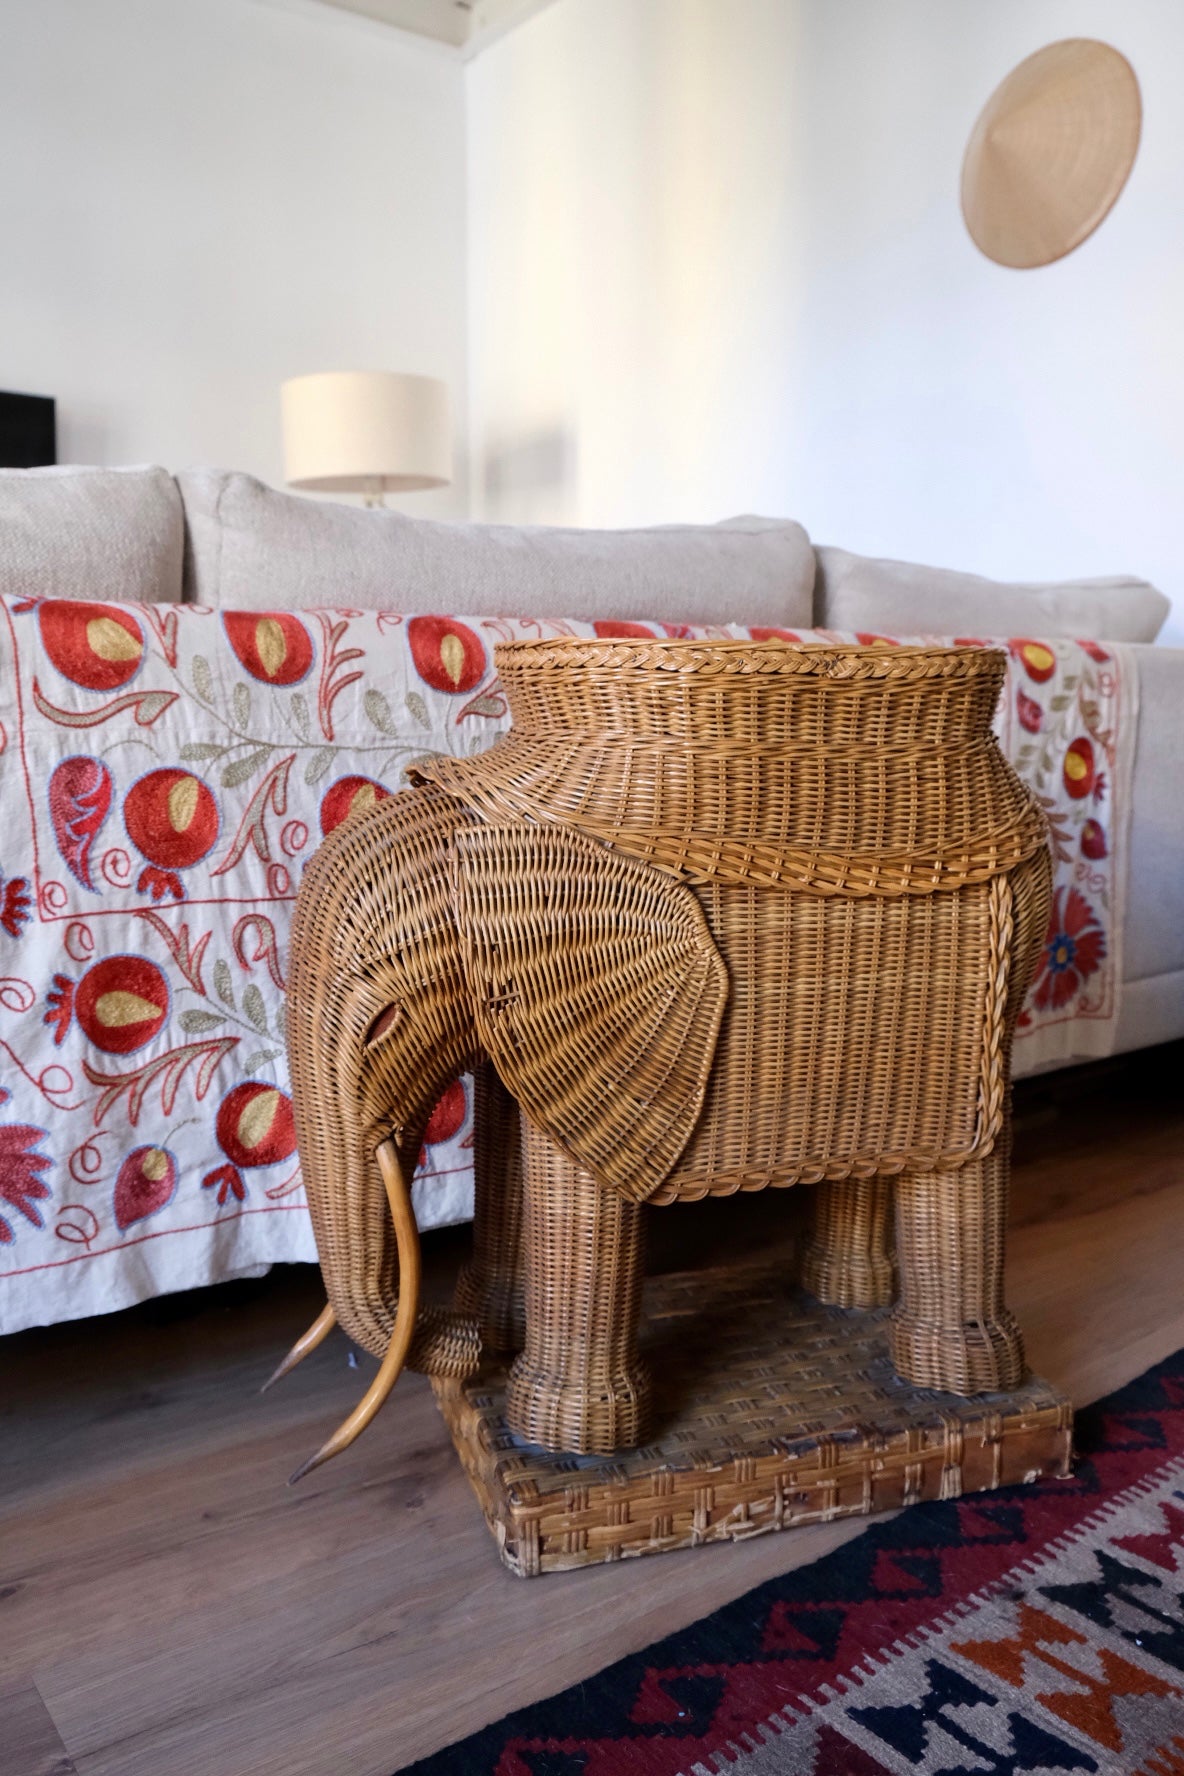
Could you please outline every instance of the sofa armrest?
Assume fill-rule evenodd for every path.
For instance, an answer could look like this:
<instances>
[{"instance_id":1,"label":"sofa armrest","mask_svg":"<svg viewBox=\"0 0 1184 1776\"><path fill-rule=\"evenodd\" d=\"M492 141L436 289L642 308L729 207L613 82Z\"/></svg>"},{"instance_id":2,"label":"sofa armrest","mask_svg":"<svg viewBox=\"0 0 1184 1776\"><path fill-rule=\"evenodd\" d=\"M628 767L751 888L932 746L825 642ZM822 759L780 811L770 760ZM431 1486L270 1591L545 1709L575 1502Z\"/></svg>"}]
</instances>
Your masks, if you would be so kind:
<instances>
[{"instance_id":1,"label":"sofa armrest","mask_svg":"<svg viewBox=\"0 0 1184 1776\"><path fill-rule=\"evenodd\" d=\"M1127 910L1124 932L1124 979L1129 982L1184 969L1184 761L1184 649L1139 644L1130 650L1137 667L1140 703L1132 788L1132 809Z\"/></svg>"}]
</instances>

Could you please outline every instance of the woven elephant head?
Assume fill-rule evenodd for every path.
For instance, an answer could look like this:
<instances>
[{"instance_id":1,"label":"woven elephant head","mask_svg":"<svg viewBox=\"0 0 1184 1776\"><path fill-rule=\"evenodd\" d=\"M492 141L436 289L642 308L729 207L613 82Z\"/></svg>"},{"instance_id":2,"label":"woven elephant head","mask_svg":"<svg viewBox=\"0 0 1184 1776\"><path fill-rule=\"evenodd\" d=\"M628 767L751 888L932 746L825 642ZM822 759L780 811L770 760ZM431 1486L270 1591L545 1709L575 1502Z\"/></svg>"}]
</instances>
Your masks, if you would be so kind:
<instances>
[{"instance_id":1,"label":"woven elephant head","mask_svg":"<svg viewBox=\"0 0 1184 1776\"><path fill-rule=\"evenodd\" d=\"M488 1056L529 1120L612 1191L637 1203L653 1195L676 1163L700 1116L728 990L728 976L694 895L671 876L559 826L484 823L439 789L427 785L381 801L333 831L302 878L293 925L288 1045L300 1155L330 1306L277 1373L306 1352L336 1322L382 1362L376 1381L349 1420L301 1472L347 1446L380 1408L404 1363L433 1374L466 1375L476 1366L481 1342L476 1324L451 1311L417 1307L418 1243L408 1180L429 1114L446 1084Z\"/></svg>"}]
</instances>

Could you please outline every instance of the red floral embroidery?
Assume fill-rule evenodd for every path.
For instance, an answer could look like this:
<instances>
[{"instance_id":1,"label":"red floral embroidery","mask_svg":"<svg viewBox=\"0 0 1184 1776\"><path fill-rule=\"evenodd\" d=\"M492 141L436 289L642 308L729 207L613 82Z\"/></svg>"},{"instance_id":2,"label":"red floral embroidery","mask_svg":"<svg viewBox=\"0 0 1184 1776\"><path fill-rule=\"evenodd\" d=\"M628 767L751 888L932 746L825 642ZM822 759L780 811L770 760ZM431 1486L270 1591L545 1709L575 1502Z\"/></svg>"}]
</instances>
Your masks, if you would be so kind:
<instances>
[{"instance_id":1,"label":"red floral embroidery","mask_svg":"<svg viewBox=\"0 0 1184 1776\"><path fill-rule=\"evenodd\" d=\"M97 692L120 688L139 670L144 654L144 636L136 617L123 607L72 600L47 600L40 605L38 613L43 649L56 668L73 683Z\"/></svg>"},{"instance_id":2,"label":"red floral embroidery","mask_svg":"<svg viewBox=\"0 0 1184 1776\"><path fill-rule=\"evenodd\" d=\"M1096 972L1107 953L1104 931L1092 908L1076 888L1062 888L1055 891L1043 956L1034 991L1034 1004L1038 1010L1061 1009L1076 996L1087 978Z\"/></svg>"},{"instance_id":3,"label":"red floral embroidery","mask_svg":"<svg viewBox=\"0 0 1184 1776\"><path fill-rule=\"evenodd\" d=\"M465 1120L466 1100L463 1083L458 1079L451 1082L439 1098L430 1115L424 1130L423 1141L417 1162L422 1165L427 1157L426 1151L428 1147L450 1140L458 1134Z\"/></svg>"},{"instance_id":4,"label":"red floral embroidery","mask_svg":"<svg viewBox=\"0 0 1184 1776\"><path fill-rule=\"evenodd\" d=\"M76 986L66 975L55 974L46 999L47 1010L43 1021L55 1030L54 1045L61 1046L74 1015L87 1039L106 1054L130 1054L149 1043L159 1032L168 1014L170 997L167 979L157 964L133 954L105 958L86 971Z\"/></svg>"},{"instance_id":5,"label":"red floral embroidery","mask_svg":"<svg viewBox=\"0 0 1184 1776\"><path fill-rule=\"evenodd\" d=\"M19 938L24 926L31 917L31 900L27 878L20 876L5 881L0 874L0 883L3 887L3 893L0 897L0 926L14 939Z\"/></svg>"},{"instance_id":6,"label":"red floral embroidery","mask_svg":"<svg viewBox=\"0 0 1184 1776\"><path fill-rule=\"evenodd\" d=\"M322 835L326 836L352 814L361 811L390 796L391 791L372 779L361 775L351 775L340 779L328 789L322 799L319 816Z\"/></svg>"},{"instance_id":7,"label":"red floral embroidery","mask_svg":"<svg viewBox=\"0 0 1184 1776\"><path fill-rule=\"evenodd\" d=\"M216 1135L220 1146L232 1164L245 1168L276 1164L292 1156L297 1148L290 1097L273 1085L260 1081L245 1081L232 1089L220 1105L216 1120Z\"/></svg>"},{"instance_id":8,"label":"red floral embroidery","mask_svg":"<svg viewBox=\"0 0 1184 1776\"><path fill-rule=\"evenodd\" d=\"M1095 757L1093 744L1088 737L1082 736L1074 740L1067 749L1063 765L1063 780L1066 793L1076 801L1085 797L1095 788Z\"/></svg>"},{"instance_id":9,"label":"red floral embroidery","mask_svg":"<svg viewBox=\"0 0 1184 1776\"><path fill-rule=\"evenodd\" d=\"M1091 861L1099 861L1105 859L1108 854L1108 849L1105 832L1099 822L1090 818L1085 822L1081 832L1080 847L1083 856Z\"/></svg>"},{"instance_id":10,"label":"red floral embroidery","mask_svg":"<svg viewBox=\"0 0 1184 1776\"><path fill-rule=\"evenodd\" d=\"M178 1172L175 1156L167 1149L153 1145L140 1146L128 1154L121 1166L116 1180L113 1203L117 1227L121 1232L167 1205L176 1189Z\"/></svg>"},{"instance_id":11,"label":"red floral embroidery","mask_svg":"<svg viewBox=\"0 0 1184 1776\"><path fill-rule=\"evenodd\" d=\"M49 1155L33 1151L47 1131L30 1125L13 1124L0 1127L0 1202L22 1215L32 1226L39 1229L44 1226L44 1219L36 1204L49 1198L51 1190L38 1174L54 1163ZM14 1239L12 1225L0 1215L0 1244L11 1244ZM1 1101L9 1095L4 1092Z\"/></svg>"},{"instance_id":12,"label":"red floral embroidery","mask_svg":"<svg viewBox=\"0 0 1184 1776\"><path fill-rule=\"evenodd\" d=\"M288 613L274 612L225 612L223 621L228 641L236 657L251 676L262 682L279 686L292 686L306 677L313 663L314 651L310 635L298 618Z\"/></svg>"},{"instance_id":13,"label":"red floral embroidery","mask_svg":"<svg viewBox=\"0 0 1184 1776\"><path fill-rule=\"evenodd\" d=\"M416 671L432 688L447 692L469 692L479 684L486 672L487 658L484 644L472 628L454 618L432 615L412 617L407 624L407 637Z\"/></svg>"},{"instance_id":14,"label":"red floral embroidery","mask_svg":"<svg viewBox=\"0 0 1184 1776\"><path fill-rule=\"evenodd\" d=\"M1051 679L1056 669L1056 656L1045 644L1027 639L1017 639L1009 642L1008 646L1013 658L1019 660L1031 680L1037 683L1044 683Z\"/></svg>"},{"instance_id":15,"label":"red floral embroidery","mask_svg":"<svg viewBox=\"0 0 1184 1776\"><path fill-rule=\"evenodd\" d=\"M192 866L206 856L216 843L219 826L217 803L209 786L192 773L174 766L149 772L134 784L125 797L123 815L129 836L148 862L137 881L137 893L150 892L155 900L167 892L180 901L185 896L177 871Z\"/></svg>"},{"instance_id":16,"label":"red floral embroidery","mask_svg":"<svg viewBox=\"0 0 1184 1776\"><path fill-rule=\"evenodd\" d=\"M457 1078L446 1088L434 1107L424 1130L424 1143L430 1145L449 1139L458 1132L464 1120L466 1105L463 1083Z\"/></svg>"},{"instance_id":17,"label":"red floral embroidery","mask_svg":"<svg viewBox=\"0 0 1184 1776\"><path fill-rule=\"evenodd\" d=\"M111 772L103 760L87 755L64 759L55 769L49 782L48 799L52 826L59 850L71 873L86 889L95 890L91 872L91 851L109 811L114 793Z\"/></svg>"},{"instance_id":18,"label":"red floral embroidery","mask_svg":"<svg viewBox=\"0 0 1184 1776\"><path fill-rule=\"evenodd\" d=\"M635 638L655 639L655 632L652 626L638 622L619 620L598 620L593 623L593 628L597 637L602 639Z\"/></svg>"},{"instance_id":19,"label":"red floral embroidery","mask_svg":"<svg viewBox=\"0 0 1184 1776\"><path fill-rule=\"evenodd\" d=\"M1016 705L1019 722L1026 731L1034 734L1040 731L1043 719L1043 714L1040 704L1021 690L1017 690Z\"/></svg>"},{"instance_id":20,"label":"red floral embroidery","mask_svg":"<svg viewBox=\"0 0 1184 1776\"><path fill-rule=\"evenodd\" d=\"M245 1199L246 1185L239 1171L233 1166L228 1164L217 1168L206 1175L202 1181L203 1189L217 1189L217 1203L219 1207L225 1206L230 1195L240 1202Z\"/></svg>"}]
</instances>

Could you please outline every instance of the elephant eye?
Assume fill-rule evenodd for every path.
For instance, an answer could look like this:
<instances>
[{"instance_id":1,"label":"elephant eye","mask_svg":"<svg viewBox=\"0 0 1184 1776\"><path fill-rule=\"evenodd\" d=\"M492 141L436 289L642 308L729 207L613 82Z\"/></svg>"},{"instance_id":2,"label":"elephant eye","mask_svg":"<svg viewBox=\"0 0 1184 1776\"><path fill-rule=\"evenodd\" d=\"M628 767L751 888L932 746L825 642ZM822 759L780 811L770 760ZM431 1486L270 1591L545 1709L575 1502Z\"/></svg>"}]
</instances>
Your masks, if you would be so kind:
<instances>
[{"instance_id":1,"label":"elephant eye","mask_svg":"<svg viewBox=\"0 0 1184 1776\"><path fill-rule=\"evenodd\" d=\"M397 1002L390 1005L381 1012L369 1029L366 1038L366 1047L372 1046L388 1033L400 1014L402 1007Z\"/></svg>"}]
</instances>

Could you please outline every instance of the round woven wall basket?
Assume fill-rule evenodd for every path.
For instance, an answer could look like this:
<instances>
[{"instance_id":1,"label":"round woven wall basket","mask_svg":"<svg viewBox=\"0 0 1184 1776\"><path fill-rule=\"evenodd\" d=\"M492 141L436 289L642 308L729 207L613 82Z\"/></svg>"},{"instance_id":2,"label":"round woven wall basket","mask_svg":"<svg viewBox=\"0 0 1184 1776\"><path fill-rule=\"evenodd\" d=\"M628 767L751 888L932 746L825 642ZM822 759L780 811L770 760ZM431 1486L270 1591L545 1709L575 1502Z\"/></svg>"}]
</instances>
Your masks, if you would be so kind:
<instances>
[{"instance_id":1,"label":"round woven wall basket","mask_svg":"<svg viewBox=\"0 0 1184 1776\"><path fill-rule=\"evenodd\" d=\"M1072 38L1047 45L1019 64L994 91L975 124L964 158L961 192L962 210L971 238L986 256L1004 267L1033 268L1049 264L1072 252L1098 228L1122 192L1134 163L1140 139L1142 111L1139 84L1128 60L1112 46L1092 39Z\"/></svg>"}]
</instances>

